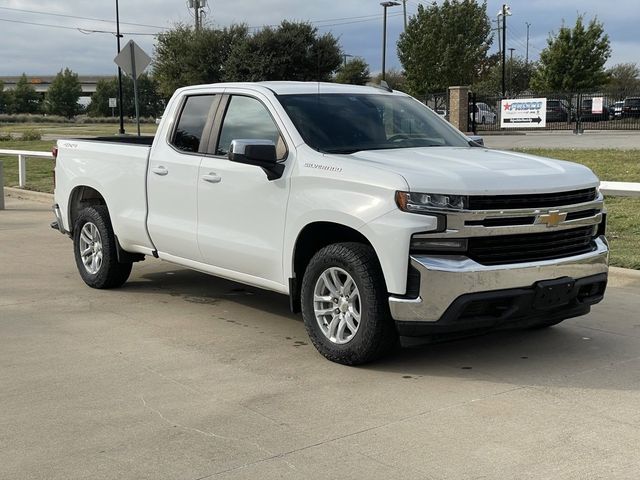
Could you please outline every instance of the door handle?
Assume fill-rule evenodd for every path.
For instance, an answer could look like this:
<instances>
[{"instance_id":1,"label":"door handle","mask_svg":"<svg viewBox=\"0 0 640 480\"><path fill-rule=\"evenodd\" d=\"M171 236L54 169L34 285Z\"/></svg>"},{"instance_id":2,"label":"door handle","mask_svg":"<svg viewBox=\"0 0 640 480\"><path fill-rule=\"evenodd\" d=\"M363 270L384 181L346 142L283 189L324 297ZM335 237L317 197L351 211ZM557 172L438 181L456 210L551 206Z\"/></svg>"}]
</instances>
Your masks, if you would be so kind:
<instances>
[{"instance_id":1,"label":"door handle","mask_svg":"<svg viewBox=\"0 0 640 480\"><path fill-rule=\"evenodd\" d=\"M168 174L169 173L167 169L163 166L157 166L159 167L154 167L151 169L153 173L158 174L156 175L164 176Z\"/></svg>"},{"instance_id":2,"label":"door handle","mask_svg":"<svg viewBox=\"0 0 640 480\"><path fill-rule=\"evenodd\" d=\"M220 183L222 179L221 177L213 172L208 173L210 174L204 175L203 174L202 179L207 182L212 183Z\"/></svg>"}]
</instances>

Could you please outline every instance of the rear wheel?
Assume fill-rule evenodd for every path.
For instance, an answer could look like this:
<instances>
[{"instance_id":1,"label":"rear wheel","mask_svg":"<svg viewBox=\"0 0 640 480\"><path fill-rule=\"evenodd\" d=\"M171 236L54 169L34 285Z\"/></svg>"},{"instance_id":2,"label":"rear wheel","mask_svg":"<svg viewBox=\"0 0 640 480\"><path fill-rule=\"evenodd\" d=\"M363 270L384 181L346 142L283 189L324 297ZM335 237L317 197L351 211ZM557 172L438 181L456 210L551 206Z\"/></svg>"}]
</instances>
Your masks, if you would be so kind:
<instances>
[{"instance_id":1,"label":"rear wheel","mask_svg":"<svg viewBox=\"0 0 640 480\"><path fill-rule=\"evenodd\" d=\"M132 267L132 262L118 263L116 241L107 208L101 205L96 205L81 210L75 223L73 236L74 242L74 252L77 268L84 282L90 287L100 289L116 288L122 286L129 277Z\"/></svg>"},{"instance_id":2,"label":"rear wheel","mask_svg":"<svg viewBox=\"0 0 640 480\"><path fill-rule=\"evenodd\" d=\"M303 277L302 288L302 314L309 337L317 350L329 360L346 365L358 365L380 358L397 344L398 339L388 307L388 296L381 270L374 252L370 246L357 243L341 243L328 246L316 253L310 262Z\"/></svg>"}]
</instances>

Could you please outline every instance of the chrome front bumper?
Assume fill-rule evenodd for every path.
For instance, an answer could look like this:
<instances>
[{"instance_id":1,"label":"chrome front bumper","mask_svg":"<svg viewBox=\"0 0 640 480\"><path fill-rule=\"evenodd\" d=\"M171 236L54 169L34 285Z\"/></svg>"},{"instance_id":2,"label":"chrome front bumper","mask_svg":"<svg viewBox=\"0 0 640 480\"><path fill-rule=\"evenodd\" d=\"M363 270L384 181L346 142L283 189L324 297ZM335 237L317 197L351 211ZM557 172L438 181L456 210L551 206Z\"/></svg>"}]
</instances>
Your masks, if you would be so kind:
<instances>
[{"instance_id":1,"label":"chrome front bumper","mask_svg":"<svg viewBox=\"0 0 640 480\"><path fill-rule=\"evenodd\" d=\"M464 256L411 256L411 265L420 273L420 286L419 295L415 300L391 296L389 300L392 317L398 322L437 322L453 302L462 295L472 293L526 287L532 286L535 282L563 277L578 279L608 272L608 247L603 237L595 239L596 249L591 252L562 259L506 265L488 266L482 265Z\"/></svg>"}]
</instances>

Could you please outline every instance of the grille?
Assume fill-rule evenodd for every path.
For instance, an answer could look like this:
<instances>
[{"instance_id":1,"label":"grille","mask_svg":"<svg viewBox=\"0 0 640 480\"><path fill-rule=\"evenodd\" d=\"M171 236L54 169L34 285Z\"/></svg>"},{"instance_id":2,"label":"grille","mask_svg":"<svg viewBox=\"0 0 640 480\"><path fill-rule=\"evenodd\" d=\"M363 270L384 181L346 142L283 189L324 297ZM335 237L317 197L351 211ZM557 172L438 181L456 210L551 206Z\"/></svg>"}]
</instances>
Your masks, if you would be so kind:
<instances>
[{"instance_id":1,"label":"grille","mask_svg":"<svg viewBox=\"0 0 640 480\"><path fill-rule=\"evenodd\" d=\"M471 238L469 239L468 256L478 262L485 265L495 265L555 259L589 252L594 249L593 238L593 227L589 226L566 230L537 234L526 234Z\"/></svg>"},{"instance_id":2,"label":"grille","mask_svg":"<svg viewBox=\"0 0 640 480\"><path fill-rule=\"evenodd\" d=\"M469 196L469 209L474 210L520 209L525 208L532 208L553 207L576 204L592 201L597 198L597 193L595 188L591 188L566 192L520 195L473 196Z\"/></svg>"}]
</instances>

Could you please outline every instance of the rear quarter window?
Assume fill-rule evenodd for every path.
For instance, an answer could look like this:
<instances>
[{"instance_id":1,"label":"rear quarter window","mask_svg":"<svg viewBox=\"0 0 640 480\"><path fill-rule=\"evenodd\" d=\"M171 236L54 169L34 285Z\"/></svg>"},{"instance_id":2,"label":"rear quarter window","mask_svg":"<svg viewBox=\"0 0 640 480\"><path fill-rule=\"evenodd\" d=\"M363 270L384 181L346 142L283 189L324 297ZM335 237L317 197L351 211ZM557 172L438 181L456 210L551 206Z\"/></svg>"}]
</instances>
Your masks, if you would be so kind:
<instances>
[{"instance_id":1,"label":"rear quarter window","mask_svg":"<svg viewBox=\"0 0 640 480\"><path fill-rule=\"evenodd\" d=\"M174 147L181 151L188 153L197 153L202 151L201 147L203 136L205 126L209 118L215 95L200 95L187 97L184 103L175 129L170 142Z\"/></svg>"}]
</instances>

